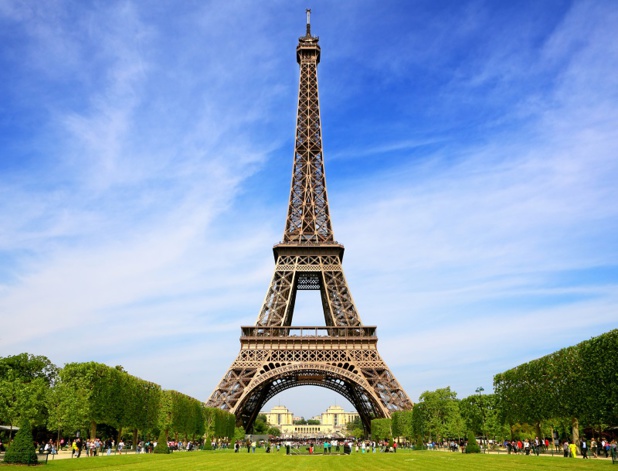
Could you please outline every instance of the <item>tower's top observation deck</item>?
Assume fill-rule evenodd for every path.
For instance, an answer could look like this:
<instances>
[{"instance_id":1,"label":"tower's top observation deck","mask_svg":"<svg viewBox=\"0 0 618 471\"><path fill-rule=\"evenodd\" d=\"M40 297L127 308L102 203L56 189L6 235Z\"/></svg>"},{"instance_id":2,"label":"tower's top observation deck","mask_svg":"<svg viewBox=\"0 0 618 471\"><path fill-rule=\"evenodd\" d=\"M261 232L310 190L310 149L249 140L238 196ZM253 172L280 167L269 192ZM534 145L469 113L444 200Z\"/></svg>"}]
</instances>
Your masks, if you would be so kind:
<instances>
[{"instance_id":1,"label":"tower's top observation deck","mask_svg":"<svg viewBox=\"0 0 618 471\"><path fill-rule=\"evenodd\" d=\"M311 9L306 9L307 16L306 35L299 38L299 43L297 47L297 62L300 64L302 60L315 60L316 64L320 62L320 58L321 50L318 44L319 40L319 37L315 37L311 35L310 20Z\"/></svg>"}]
</instances>

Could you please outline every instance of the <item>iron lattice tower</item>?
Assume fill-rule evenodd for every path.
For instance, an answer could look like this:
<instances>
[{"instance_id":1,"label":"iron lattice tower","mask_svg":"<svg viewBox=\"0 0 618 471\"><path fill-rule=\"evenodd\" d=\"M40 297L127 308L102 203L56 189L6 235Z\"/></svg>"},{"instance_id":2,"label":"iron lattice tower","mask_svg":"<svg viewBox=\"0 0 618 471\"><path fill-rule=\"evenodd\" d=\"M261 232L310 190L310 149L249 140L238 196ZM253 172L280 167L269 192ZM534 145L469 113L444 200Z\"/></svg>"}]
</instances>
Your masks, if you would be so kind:
<instances>
[{"instance_id":1,"label":"iron lattice tower","mask_svg":"<svg viewBox=\"0 0 618 471\"><path fill-rule=\"evenodd\" d=\"M238 422L249 432L263 405L278 393L295 386L314 385L328 388L341 394L355 406L366 430L370 430L370 423L373 418L389 417L393 411L413 408L413 404L378 353L376 327L362 324L346 281L342 266L344 247L334 240L327 195L324 165L317 74L321 51L318 38L311 35L308 9L306 35L300 38L296 51L300 74L294 158L290 196L283 241L274 246L275 271L255 325L241 327L240 353L207 401L208 406L228 410L236 415ZM297 290L320 290L325 326L291 326Z\"/></svg>"}]
</instances>

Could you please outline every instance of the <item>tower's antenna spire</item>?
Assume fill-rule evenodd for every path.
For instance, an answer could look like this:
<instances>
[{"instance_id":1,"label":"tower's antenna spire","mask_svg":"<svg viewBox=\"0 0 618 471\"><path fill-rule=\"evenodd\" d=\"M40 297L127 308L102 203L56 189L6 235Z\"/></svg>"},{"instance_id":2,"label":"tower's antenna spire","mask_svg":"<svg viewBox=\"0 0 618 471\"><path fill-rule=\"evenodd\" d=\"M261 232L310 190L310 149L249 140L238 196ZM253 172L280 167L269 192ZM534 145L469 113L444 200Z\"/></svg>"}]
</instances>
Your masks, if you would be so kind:
<instances>
[{"instance_id":1,"label":"tower's antenna spire","mask_svg":"<svg viewBox=\"0 0 618 471\"><path fill-rule=\"evenodd\" d=\"M307 24L306 25L306 36L309 37L311 36L310 29L310 19L311 9L306 9Z\"/></svg>"}]
</instances>

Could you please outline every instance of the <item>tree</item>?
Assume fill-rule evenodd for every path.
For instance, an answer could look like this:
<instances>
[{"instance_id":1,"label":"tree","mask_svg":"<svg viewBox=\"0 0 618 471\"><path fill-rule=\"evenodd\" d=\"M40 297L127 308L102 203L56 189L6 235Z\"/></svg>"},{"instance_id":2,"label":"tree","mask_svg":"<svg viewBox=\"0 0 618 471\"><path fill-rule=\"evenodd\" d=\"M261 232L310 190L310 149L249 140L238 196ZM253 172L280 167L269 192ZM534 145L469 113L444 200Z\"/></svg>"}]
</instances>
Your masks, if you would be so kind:
<instances>
[{"instance_id":1,"label":"tree","mask_svg":"<svg viewBox=\"0 0 618 471\"><path fill-rule=\"evenodd\" d=\"M272 426L274 427L270 427L267 431L267 434L271 436L277 437L281 436L281 431L279 428Z\"/></svg>"},{"instance_id":2,"label":"tree","mask_svg":"<svg viewBox=\"0 0 618 471\"><path fill-rule=\"evenodd\" d=\"M357 438L362 438L365 432L360 417L356 417L353 421L348 422L346 425L346 431L347 435Z\"/></svg>"},{"instance_id":3,"label":"tree","mask_svg":"<svg viewBox=\"0 0 618 471\"><path fill-rule=\"evenodd\" d=\"M488 439L493 438L500 440L511 437L510 429L503 422L496 404L497 399L495 394L489 394L485 395L475 394L463 399L459 402L460 410L466 428L472 431L478 436L483 436Z\"/></svg>"},{"instance_id":4,"label":"tree","mask_svg":"<svg viewBox=\"0 0 618 471\"><path fill-rule=\"evenodd\" d=\"M242 427L235 427L235 429L233 435L234 441L240 441L244 440L246 434L244 428Z\"/></svg>"},{"instance_id":5,"label":"tree","mask_svg":"<svg viewBox=\"0 0 618 471\"><path fill-rule=\"evenodd\" d=\"M68 363L60 372L60 383L68 390L64 393L69 397L66 405L75 412L79 411L84 413L85 417L76 417L80 423L84 419L87 423L81 425L89 429L91 439L95 437L97 424L107 424L117 427L120 414L118 410L124 406L122 398L124 390L118 383L118 373L112 373L110 366L94 362L85 363ZM71 414L65 409L65 417Z\"/></svg>"},{"instance_id":6,"label":"tree","mask_svg":"<svg viewBox=\"0 0 618 471\"><path fill-rule=\"evenodd\" d=\"M371 433L372 439L377 440L383 440L388 439L389 441L393 438L392 427L392 419L384 418L380 419L373 419L371 422Z\"/></svg>"},{"instance_id":7,"label":"tree","mask_svg":"<svg viewBox=\"0 0 618 471\"><path fill-rule=\"evenodd\" d=\"M430 391L426 391L420 396L420 400L423 404L422 413L423 422L421 427L425 437L434 440L440 440L450 438L458 438L462 436L464 427L459 408L456 392L450 390L450 387Z\"/></svg>"},{"instance_id":8,"label":"tree","mask_svg":"<svg viewBox=\"0 0 618 471\"><path fill-rule=\"evenodd\" d=\"M605 364L607 359L618 356L618 328L572 347L565 348L546 356L521 365L494 376L494 390L497 397L497 405L503 420L512 426L517 423L535 424L537 436L541 434L541 423L546 420L569 418L572 424L572 441L578 442L579 425L595 427L602 423L618 423L618 382L613 374L599 374L595 366Z\"/></svg>"},{"instance_id":9,"label":"tree","mask_svg":"<svg viewBox=\"0 0 618 471\"><path fill-rule=\"evenodd\" d=\"M43 356L35 356L27 353L23 353L18 355L0 358L0 421L10 425L17 424L23 418L27 418L33 423L39 425L45 425L47 418L47 411L46 402L49 390L57 379L57 367L47 358Z\"/></svg>"},{"instance_id":10,"label":"tree","mask_svg":"<svg viewBox=\"0 0 618 471\"><path fill-rule=\"evenodd\" d=\"M39 378L44 380L48 386L52 386L56 381L58 373L58 369L46 356L37 356L27 353L23 353L13 356L0 358L0 378L4 377L8 371L14 371L17 376L25 380L31 380Z\"/></svg>"},{"instance_id":11,"label":"tree","mask_svg":"<svg viewBox=\"0 0 618 471\"><path fill-rule=\"evenodd\" d=\"M15 436L13 442L7 450L4 457L4 462L14 464L32 464L37 463L38 458L35 450L30 421L24 417L20 422L20 429Z\"/></svg>"},{"instance_id":12,"label":"tree","mask_svg":"<svg viewBox=\"0 0 618 471\"><path fill-rule=\"evenodd\" d=\"M203 407L204 427L206 438L206 445L208 446L214 438L230 438L235 436L237 432L235 415L217 408ZM241 439L244 438L245 432L240 428L242 431Z\"/></svg>"},{"instance_id":13,"label":"tree","mask_svg":"<svg viewBox=\"0 0 618 471\"><path fill-rule=\"evenodd\" d=\"M429 434L426 428L426 405L421 402L414 405L412 412L411 427L416 449L423 449L424 443L429 441Z\"/></svg>"},{"instance_id":14,"label":"tree","mask_svg":"<svg viewBox=\"0 0 618 471\"><path fill-rule=\"evenodd\" d=\"M392 413L392 430L393 436L398 437L403 437L409 440L413 438L412 427L412 422L413 410L406 410L404 411L397 411Z\"/></svg>"},{"instance_id":15,"label":"tree","mask_svg":"<svg viewBox=\"0 0 618 471\"><path fill-rule=\"evenodd\" d=\"M63 432L69 432L72 434L78 430L83 430L87 429L89 424L88 411L88 402L82 399L88 396L89 392L85 383L76 382L69 386L65 383L59 380L53 388L48 391L48 398L47 402L48 412L48 417L47 426L49 430L56 431L58 436Z\"/></svg>"},{"instance_id":16,"label":"tree","mask_svg":"<svg viewBox=\"0 0 618 471\"><path fill-rule=\"evenodd\" d=\"M123 425L133 431L133 443L138 443L139 439L138 435L140 430L143 434L150 434L156 427L161 398L161 388L159 385L137 378L131 376L125 397L126 403L123 420Z\"/></svg>"},{"instance_id":17,"label":"tree","mask_svg":"<svg viewBox=\"0 0 618 471\"><path fill-rule=\"evenodd\" d=\"M486 417L489 413L488 406L489 401L488 396L484 396L481 394L475 394L463 399L459 402L460 412L467 429L473 431L475 435L485 435L485 427Z\"/></svg>"},{"instance_id":18,"label":"tree","mask_svg":"<svg viewBox=\"0 0 618 471\"><path fill-rule=\"evenodd\" d=\"M253 430L253 434L257 434L259 435L266 434L268 430L269 427L267 421L267 416L264 414L259 414L254 423Z\"/></svg>"}]
</instances>

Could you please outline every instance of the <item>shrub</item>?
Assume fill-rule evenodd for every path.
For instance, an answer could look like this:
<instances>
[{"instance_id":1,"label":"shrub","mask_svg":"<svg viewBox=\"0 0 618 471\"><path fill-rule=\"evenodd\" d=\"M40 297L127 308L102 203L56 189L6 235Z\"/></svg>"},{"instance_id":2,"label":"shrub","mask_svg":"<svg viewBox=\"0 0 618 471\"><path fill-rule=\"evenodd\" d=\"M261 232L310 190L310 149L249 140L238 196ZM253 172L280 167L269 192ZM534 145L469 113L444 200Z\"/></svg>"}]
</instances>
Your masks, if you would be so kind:
<instances>
[{"instance_id":1,"label":"shrub","mask_svg":"<svg viewBox=\"0 0 618 471\"><path fill-rule=\"evenodd\" d=\"M481 449L476 440L474 433L471 430L468 434L467 440L466 453L480 453Z\"/></svg>"},{"instance_id":2,"label":"shrub","mask_svg":"<svg viewBox=\"0 0 618 471\"><path fill-rule=\"evenodd\" d=\"M424 444L423 438L419 436L419 437L416 438L415 441L413 449L416 450L425 450L426 448Z\"/></svg>"},{"instance_id":3,"label":"shrub","mask_svg":"<svg viewBox=\"0 0 618 471\"><path fill-rule=\"evenodd\" d=\"M4 463L21 464L32 464L38 461L35 449L31 427L30 423L27 419L23 419L20 424L20 429L16 434L13 442L7 450L4 457Z\"/></svg>"},{"instance_id":4,"label":"shrub","mask_svg":"<svg viewBox=\"0 0 618 471\"><path fill-rule=\"evenodd\" d=\"M158 454L169 454L170 452L167 442L167 437L164 431L161 431L161 432L157 441L157 444L153 450L153 453Z\"/></svg>"},{"instance_id":5,"label":"shrub","mask_svg":"<svg viewBox=\"0 0 618 471\"><path fill-rule=\"evenodd\" d=\"M206 450L212 450L212 437L208 436L204 442L203 449Z\"/></svg>"}]
</instances>

